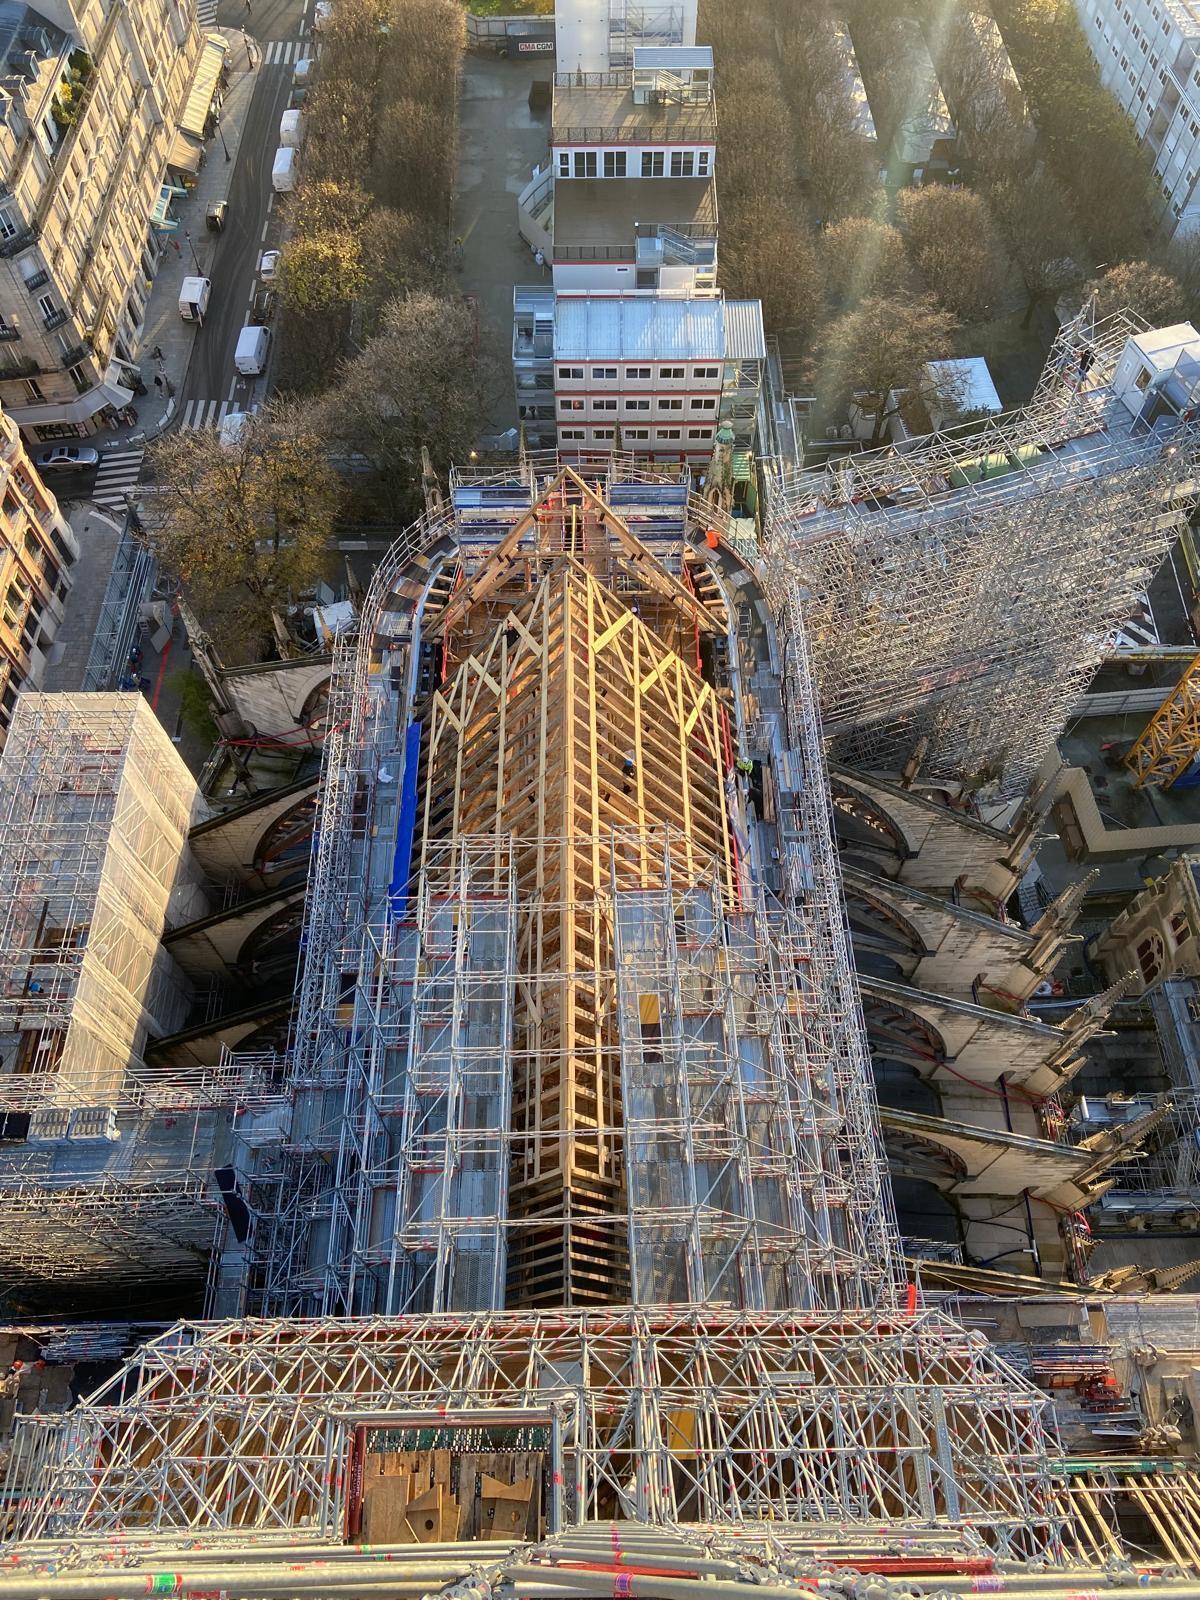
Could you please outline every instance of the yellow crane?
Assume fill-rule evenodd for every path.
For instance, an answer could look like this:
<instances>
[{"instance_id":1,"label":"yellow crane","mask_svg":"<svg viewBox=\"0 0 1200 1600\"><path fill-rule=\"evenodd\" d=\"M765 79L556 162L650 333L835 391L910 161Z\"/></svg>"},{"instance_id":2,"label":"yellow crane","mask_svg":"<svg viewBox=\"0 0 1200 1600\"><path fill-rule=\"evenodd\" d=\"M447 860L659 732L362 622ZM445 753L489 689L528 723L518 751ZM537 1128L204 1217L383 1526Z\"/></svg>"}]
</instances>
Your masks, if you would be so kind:
<instances>
[{"instance_id":1,"label":"yellow crane","mask_svg":"<svg viewBox=\"0 0 1200 1600\"><path fill-rule=\"evenodd\" d=\"M1200 750L1200 654L1188 666L1176 686L1160 706L1126 756L1125 763L1135 773L1136 787L1152 784L1167 788L1184 773Z\"/></svg>"}]
</instances>

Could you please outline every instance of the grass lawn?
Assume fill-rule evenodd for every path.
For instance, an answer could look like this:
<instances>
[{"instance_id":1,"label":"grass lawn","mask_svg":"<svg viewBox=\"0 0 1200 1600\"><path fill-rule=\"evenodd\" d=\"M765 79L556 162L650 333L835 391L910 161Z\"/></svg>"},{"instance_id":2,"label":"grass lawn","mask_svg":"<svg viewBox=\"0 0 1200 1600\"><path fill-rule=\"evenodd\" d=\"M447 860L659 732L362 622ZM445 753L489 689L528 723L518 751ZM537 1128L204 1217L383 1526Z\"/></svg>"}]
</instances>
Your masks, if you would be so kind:
<instances>
[{"instance_id":1,"label":"grass lawn","mask_svg":"<svg viewBox=\"0 0 1200 1600\"><path fill-rule=\"evenodd\" d=\"M549 16L554 14L554 0L465 0L466 9L472 14L485 17L496 16Z\"/></svg>"},{"instance_id":2,"label":"grass lawn","mask_svg":"<svg viewBox=\"0 0 1200 1600\"><path fill-rule=\"evenodd\" d=\"M1032 394L1042 370L1057 326L1049 307L1036 313L1031 326L1027 330L1020 326L1023 308L989 322L969 325L963 328L956 340L956 354L963 356L981 356L986 359L1002 403L1008 409L1025 404Z\"/></svg>"}]
</instances>

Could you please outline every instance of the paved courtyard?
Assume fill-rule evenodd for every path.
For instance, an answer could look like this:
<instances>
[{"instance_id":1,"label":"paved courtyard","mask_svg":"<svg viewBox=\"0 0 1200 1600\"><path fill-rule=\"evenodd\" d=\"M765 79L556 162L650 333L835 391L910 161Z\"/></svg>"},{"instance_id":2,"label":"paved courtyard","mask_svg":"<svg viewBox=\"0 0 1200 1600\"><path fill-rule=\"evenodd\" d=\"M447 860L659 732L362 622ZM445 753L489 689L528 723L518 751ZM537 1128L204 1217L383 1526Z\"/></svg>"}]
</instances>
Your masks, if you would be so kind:
<instances>
[{"instance_id":1,"label":"paved courtyard","mask_svg":"<svg viewBox=\"0 0 1200 1600\"><path fill-rule=\"evenodd\" d=\"M527 101L533 78L551 75L553 58L513 61L469 51L465 59L460 108L459 154L451 235L463 239L462 292L475 298L479 309L481 347L494 368L482 431L500 431L517 425L511 366L512 291L515 285L549 282L549 267L540 269L518 232L516 203L535 166L549 161L549 112L531 114Z\"/></svg>"}]
</instances>

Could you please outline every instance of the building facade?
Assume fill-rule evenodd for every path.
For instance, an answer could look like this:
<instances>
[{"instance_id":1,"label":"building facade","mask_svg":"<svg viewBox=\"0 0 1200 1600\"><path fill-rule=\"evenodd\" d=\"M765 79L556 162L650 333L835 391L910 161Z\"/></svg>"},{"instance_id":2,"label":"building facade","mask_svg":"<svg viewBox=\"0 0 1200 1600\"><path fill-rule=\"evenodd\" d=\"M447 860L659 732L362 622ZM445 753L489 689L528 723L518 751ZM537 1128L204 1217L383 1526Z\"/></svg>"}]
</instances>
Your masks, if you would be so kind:
<instances>
[{"instance_id":1,"label":"building facade","mask_svg":"<svg viewBox=\"0 0 1200 1600\"><path fill-rule=\"evenodd\" d=\"M1200 194L1196 189L1200 170L1200 11L1187 0L1074 0L1084 33L1098 65L1101 79L1131 119L1140 142L1152 156L1162 224L1169 235L1200 227Z\"/></svg>"},{"instance_id":2,"label":"building facade","mask_svg":"<svg viewBox=\"0 0 1200 1600\"><path fill-rule=\"evenodd\" d=\"M31 462L14 421L0 411L0 593L4 598L0 614L0 743L6 733L19 691L40 688L49 650L63 619L63 608L79 549L74 533L60 511L54 495L43 484Z\"/></svg>"},{"instance_id":3,"label":"building facade","mask_svg":"<svg viewBox=\"0 0 1200 1600\"><path fill-rule=\"evenodd\" d=\"M621 449L665 460L703 461L711 455L717 427L728 422L739 445L752 443L766 346L758 302L724 302L717 284L716 120L712 52L708 47L637 46L630 71L560 72L555 81L549 166L535 175L518 200L522 236L551 268L551 284L516 289L513 354L519 414L527 443L575 458Z\"/></svg>"},{"instance_id":4,"label":"building facade","mask_svg":"<svg viewBox=\"0 0 1200 1600\"><path fill-rule=\"evenodd\" d=\"M528 443L541 447L557 447L564 457L575 459L621 450L665 461L703 462L711 456L718 427L728 423L736 441L753 437L766 347L758 301L727 301L720 297L674 299L652 296L555 296L545 289L540 298L519 302L514 350L519 403ZM553 333L538 346L537 310L553 318Z\"/></svg>"},{"instance_id":5,"label":"building facade","mask_svg":"<svg viewBox=\"0 0 1200 1600\"><path fill-rule=\"evenodd\" d=\"M158 251L150 225L202 48L193 8L181 0L52 0L36 11L13 0L0 4L0 41L4 62L0 96L0 402L32 440L86 436L109 422L113 409L131 401L137 377L133 364Z\"/></svg>"}]
</instances>

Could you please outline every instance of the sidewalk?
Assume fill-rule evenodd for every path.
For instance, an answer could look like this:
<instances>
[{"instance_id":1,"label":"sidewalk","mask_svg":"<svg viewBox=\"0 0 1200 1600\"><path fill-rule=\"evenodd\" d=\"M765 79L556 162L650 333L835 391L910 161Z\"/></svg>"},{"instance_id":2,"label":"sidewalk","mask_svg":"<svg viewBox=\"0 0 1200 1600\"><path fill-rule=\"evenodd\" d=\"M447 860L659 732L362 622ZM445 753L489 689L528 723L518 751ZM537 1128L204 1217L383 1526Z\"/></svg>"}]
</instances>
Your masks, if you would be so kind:
<instances>
[{"instance_id":1,"label":"sidewalk","mask_svg":"<svg viewBox=\"0 0 1200 1600\"><path fill-rule=\"evenodd\" d=\"M132 402L139 421L133 426L106 429L91 441L102 451L141 445L165 429L174 413L175 399L187 374L198 326L184 321L178 311L179 290L186 276L207 274L218 237L206 232L205 217L208 204L227 198L262 55L261 47L254 51L255 68L249 68L241 29L222 27L206 31L221 33L230 42L227 57L228 82L221 108L219 129L206 146L206 159L189 195L172 200L172 211L180 225L169 237L150 293L139 358L147 393ZM154 358L155 350L162 350L162 360Z\"/></svg>"}]
</instances>

